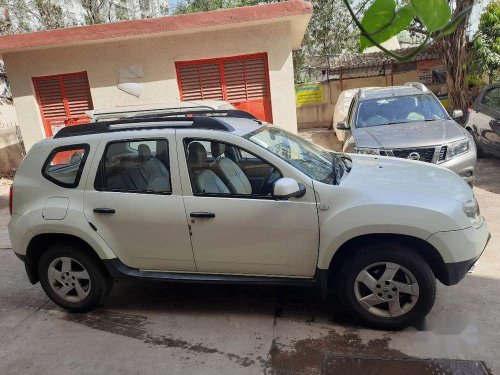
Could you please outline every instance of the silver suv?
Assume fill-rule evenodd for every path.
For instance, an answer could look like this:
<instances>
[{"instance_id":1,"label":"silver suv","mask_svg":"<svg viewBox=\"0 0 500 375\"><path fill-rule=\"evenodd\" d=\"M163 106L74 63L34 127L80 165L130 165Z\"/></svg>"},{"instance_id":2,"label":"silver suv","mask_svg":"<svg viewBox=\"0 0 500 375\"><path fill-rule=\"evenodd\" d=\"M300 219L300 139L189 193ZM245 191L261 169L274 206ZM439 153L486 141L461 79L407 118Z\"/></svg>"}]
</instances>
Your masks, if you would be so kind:
<instances>
[{"instance_id":1,"label":"silver suv","mask_svg":"<svg viewBox=\"0 0 500 375\"><path fill-rule=\"evenodd\" d=\"M455 173L435 165L379 156L347 154L329 152L279 128L263 124L248 113L231 110L166 114L101 122L64 128L52 139L42 141L33 146L17 171L11 193L11 218L9 232L14 252L24 261L30 282L40 282L47 295L56 303L72 312L84 312L96 307L111 289L113 279L126 277L165 281L316 286L326 292L334 290L353 315L368 324L381 328L401 328L424 317L435 302L436 278L446 285L458 284L481 255L490 236L471 188Z\"/></svg>"},{"instance_id":2,"label":"silver suv","mask_svg":"<svg viewBox=\"0 0 500 375\"><path fill-rule=\"evenodd\" d=\"M473 140L469 133L453 120L464 116L461 110L455 110L451 118L434 94L427 89L422 83L409 83L404 86L396 86L384 88L360 89L353 99L346 119L337 123L336 129L350 131L344 144L344 151L365 154L372 154L396 157L422 161L440 165L454 171L472 185L474 181L474 171L476 163L476 148Z\"/></svg>"}]
</instances>

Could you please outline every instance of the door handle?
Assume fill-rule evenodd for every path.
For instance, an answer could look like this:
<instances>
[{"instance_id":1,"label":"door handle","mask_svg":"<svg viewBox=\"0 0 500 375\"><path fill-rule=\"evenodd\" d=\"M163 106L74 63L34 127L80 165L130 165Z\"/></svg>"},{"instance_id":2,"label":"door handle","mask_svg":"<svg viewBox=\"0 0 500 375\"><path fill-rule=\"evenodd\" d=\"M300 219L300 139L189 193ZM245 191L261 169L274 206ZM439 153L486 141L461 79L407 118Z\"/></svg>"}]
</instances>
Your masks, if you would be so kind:
<instances>
[{"instance_id":1,"label":"door handle","mask_svg":"<svg viewBox=\"0 0 500 375\"><path fill-rule=\"evenodd\" d=\"M113 214L115 213L115 209L111 208L96 208L92 211L95 213L108 214Z\"/></svg>"},{"instance_id":2,"label":"door handle","mask_svg":"<svg viewBox=\"0 0 500 375\"><path fill-rule=\"evenodd\" d=\"M192 212L190 215L190 217L195 218L215 218L215 214L210 212Z\"/></svg>"}]
</instances>

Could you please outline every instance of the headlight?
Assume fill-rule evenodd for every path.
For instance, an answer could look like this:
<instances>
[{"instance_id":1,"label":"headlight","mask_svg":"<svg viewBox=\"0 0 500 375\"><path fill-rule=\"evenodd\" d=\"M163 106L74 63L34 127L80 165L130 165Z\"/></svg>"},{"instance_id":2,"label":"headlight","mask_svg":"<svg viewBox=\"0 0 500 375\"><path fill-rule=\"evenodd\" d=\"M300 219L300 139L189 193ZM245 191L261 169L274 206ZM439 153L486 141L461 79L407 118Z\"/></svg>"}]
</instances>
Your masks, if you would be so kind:
<instances>
[{"instance_id":1,"label":"headlight","mask_svg":"<svg viewBox=\"0 0 500 375\"><path fill-rule=\"evenodd\" d=\"M481 225L481 220L480 209L477 201L475 197L473 199L469 200L462 204L462 209L466 215L471 221L473 226L477 227Z\"/></svg>"},{"instance_id":2,"label":"headlight","mask_svg":"<svg viewBox=\"0 0 500 375\"><path fill-rule=\"evenodd\" d=\"M467 138L465 139L453 142L447 145L446 157L445 160L447 161L470 150L471 146L470 145L470 140Z\"/></svg>"},{"instance_id":3,"label":"headlight","mask_svg":"<svg viewBox=\"0 0 500 375\"><path fill-rule=\"evenodd\" d=\"M355 147L354 149L355 153L364 154L366 154L379 155L380 153L378 149L368 148L361 148Z\"/></svg>"}]
</instances>

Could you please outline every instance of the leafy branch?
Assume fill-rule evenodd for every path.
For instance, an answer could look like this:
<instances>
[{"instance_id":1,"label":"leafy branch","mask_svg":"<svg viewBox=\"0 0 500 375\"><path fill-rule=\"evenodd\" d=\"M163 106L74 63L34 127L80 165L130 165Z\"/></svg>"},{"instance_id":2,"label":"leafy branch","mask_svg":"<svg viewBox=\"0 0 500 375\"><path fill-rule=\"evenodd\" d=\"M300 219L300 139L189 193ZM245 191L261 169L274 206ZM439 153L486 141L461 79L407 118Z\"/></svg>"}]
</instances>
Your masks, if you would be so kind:
<instances>
[{"instance_id":1,"label":"leafy branch","mask_svg":"<svg viewBox=\"0 0 500 375\"><path fill-rule=\"evenodd\" d=\"M343 0L355 24L360 30L360 52L368 47L375 46L394 59L401 61L409 60L426 48L434 41L438 40L454 32L457 27L471 10L472 6L466 8L452 18L451 8L446 0L411 0L409 4L396 9L396 0L375 0L365 12L362 21L359 20L351 5L349 0ZM409 28L411 24L416 18L425 28L421 31L425 37L424 41L408 54L401 55L393 52L380 45L402 31Z\"/></svg>"}]
</instances>

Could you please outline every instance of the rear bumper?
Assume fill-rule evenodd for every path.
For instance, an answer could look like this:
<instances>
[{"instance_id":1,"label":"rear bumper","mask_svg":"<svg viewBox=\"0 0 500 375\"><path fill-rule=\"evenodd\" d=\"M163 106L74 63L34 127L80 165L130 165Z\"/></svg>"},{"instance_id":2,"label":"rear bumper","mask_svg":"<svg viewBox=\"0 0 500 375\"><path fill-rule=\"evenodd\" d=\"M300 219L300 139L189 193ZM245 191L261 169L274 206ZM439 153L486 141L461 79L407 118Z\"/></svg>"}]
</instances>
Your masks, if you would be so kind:
<instances>
[{"instance_id":1,"label":"rear bumper","mask_svg":"<svg viewBox=\"0 0 500 375\"><path fill-rule=\"evenodd\" d=\"M15 252L14 253L24 264L25 268L28 278L31 283L31 284L35 284L39 281L38 276L32 265L28 264L26 257L26 256Z\"/></svg>"},{"instance_id":2,"label":"rear bumper","mask_svg":"<svg viewBox=\"0 0 500 375\"><path fill-rule=\"evenodd\" d=\"M478 255L473 258L469 260L453 263L445 263L445 272L440 279L442 283L449 286L457 284L465 277L467 273L474 265L482 255L492 235L488 235L487 241L482 250Z\"/></svg>"}]
</instances>

